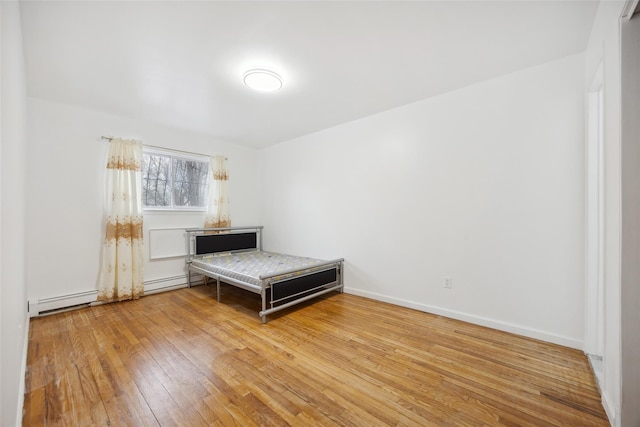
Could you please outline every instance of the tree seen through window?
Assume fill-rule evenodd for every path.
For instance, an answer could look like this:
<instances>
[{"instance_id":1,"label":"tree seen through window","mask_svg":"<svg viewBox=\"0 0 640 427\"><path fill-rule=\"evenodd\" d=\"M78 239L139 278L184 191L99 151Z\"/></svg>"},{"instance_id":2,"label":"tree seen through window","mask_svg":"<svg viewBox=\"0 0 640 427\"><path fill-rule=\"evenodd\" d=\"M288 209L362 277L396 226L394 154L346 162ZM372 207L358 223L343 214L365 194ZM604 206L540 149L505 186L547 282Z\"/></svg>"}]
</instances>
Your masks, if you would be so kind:
<instances>
[{"instance_id":1,"label":"tree seen through window","mask_svg":"<svg viewBox=\"0 0 640 427\"><path fill-rule=\"evenodd\" d=\"M208 162L195 160L167 154L161 154L153 152L144 152L144 164L142 177L143 181L143 204L144 208L161 209L202 209L206 208L209 170Z\"/></svg>"}]
</instances>

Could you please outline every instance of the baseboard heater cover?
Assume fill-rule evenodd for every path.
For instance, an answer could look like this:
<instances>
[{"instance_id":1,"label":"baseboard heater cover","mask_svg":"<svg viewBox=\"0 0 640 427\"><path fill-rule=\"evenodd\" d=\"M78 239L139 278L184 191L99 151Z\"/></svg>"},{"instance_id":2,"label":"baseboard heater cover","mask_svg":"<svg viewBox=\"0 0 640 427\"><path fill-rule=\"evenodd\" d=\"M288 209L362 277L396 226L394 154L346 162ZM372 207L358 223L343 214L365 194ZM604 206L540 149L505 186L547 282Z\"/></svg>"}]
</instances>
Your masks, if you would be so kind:
<instances>
[{"instance_id":1,"label":"baseboard heater cover","mask_svg":"<svg viewBox=\"0 0 640 427\"><path fill-rule=\"evenodd\" d=\"M73 309L82 308L99 303L97 300L98 290L88 291L41 299L34 301L29 301L28 307L29 317L33 317L61 312ZM145 295L179 288L187 286L187 280L185 275L179 275L170 277L151 280L144 282ZM203 281L202 276L192 279L192 284L196 284Z\"/></svg>"}]
</instances>

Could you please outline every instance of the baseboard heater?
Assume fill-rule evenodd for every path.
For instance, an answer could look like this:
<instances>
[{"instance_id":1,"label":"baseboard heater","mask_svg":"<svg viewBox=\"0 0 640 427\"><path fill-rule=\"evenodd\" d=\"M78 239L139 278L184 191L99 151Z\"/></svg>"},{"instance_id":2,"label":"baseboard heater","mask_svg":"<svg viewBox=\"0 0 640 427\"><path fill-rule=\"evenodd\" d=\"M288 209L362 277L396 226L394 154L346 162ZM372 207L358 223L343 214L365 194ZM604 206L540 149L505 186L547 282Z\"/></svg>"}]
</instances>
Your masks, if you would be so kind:
<instances>
[{"instance_id":1,"label":"baseboard heater","mask_svg":"<svg viewBox=\"0 0 640 427\"><path fill-rule=\"evenodd\" d=\"M47 315L90 306L100 304L97 300L97 290L83 292L42 299L35 301L29 301L28 305L29 317L33 317ZM187 286L187 280L185 275L179 275L170 277L152 280L144 282L145 295L181 288ZM203 276L192 278L192 284L203 283Z\"/></svg>"}]
</instances>

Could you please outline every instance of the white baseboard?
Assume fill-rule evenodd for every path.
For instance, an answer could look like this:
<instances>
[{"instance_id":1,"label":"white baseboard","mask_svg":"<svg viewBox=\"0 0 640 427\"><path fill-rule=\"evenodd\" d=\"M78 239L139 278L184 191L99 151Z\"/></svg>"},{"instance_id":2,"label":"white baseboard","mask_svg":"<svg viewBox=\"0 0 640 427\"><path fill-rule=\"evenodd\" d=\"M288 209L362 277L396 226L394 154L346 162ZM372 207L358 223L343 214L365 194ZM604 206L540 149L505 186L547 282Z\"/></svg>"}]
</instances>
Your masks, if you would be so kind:
<instances>
[{"instance_id":1,"label":"white baseboard","mask_svg":"<svg viewBox=\"0 0 640 427\"><path fill-rule=\"evenodd\" d=\"M167 290L175 289L187 286L187 280L184 274L181 275L146 281L144 283L144 289L145 295Z\"/></svg>"},{"instance_id":2,"label":"white baseboard","mask_svg":"<svg viewBox=\"0 0 640 427\"><path fill-rule=\"evenodd\" d=\"M344 292L405 307L443 316L532 338L577 349L583 349L582 341L542 331L492 319L402 299L367 291L345 287ZM43 299L33 302L29 301L29 315L33 317L49 311L62 309L95 302L97 298L97 290L84 292ZM185 275L179 275L145 282L145 294L149 294L176 289L187 286ZM197 276L192 280L192 284L199 284L202 280L201 276Z\"/></svg>"},{"instance_id":3,"label":"white baseboard","mask_svg":"<svg viewBox=\"0 0 640 427\"><path fill-rule=\"evenodd\" d=\"M616 409L607 398L607 396L605 393L601 393L601 399L603 407L610 423L612 427L619 427L620 423L618 422L620 418L619 413Z\"/></svg>"},{"instance_id":4,"label":"white baseboard","mask_svg":"<svg viewBox=\"0 0 640 427\"><path fill-rule=\"evenodd\" d=\"M27 315L24 321L23 348L22 352L21 369L19 385L18 396L18 402L16 410L16 419L15 426L18 427L22 426L22 422L24 402L24 398L26 383L26 373L28 353L28 343L30 323L30 318L27 312Z\"/></svg>"},{"instance_id":5,"label":"white baseboard","mask_svg":"<svg viewBox=\"0 0 640 427\"><path fill-rule=\"evenodd\" d=\"M515 334L548 342L568 347L582 350L583 346L582 341L510 323L447 309L393 297L385 295L353 288L345 287L344 291L351 294L389 303L396 305L413 309L471 323Z\"/></svg>"}]
</instances>

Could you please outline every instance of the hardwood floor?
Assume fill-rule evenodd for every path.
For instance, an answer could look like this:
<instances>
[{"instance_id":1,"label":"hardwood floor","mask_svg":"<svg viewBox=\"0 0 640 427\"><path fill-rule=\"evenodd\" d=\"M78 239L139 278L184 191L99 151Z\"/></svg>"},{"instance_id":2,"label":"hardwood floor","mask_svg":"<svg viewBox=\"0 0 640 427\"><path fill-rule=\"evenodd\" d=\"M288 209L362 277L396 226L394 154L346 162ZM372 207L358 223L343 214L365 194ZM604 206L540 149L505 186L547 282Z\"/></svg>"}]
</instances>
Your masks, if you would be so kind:
<instances>
[{"instance_id":1,"label":"hardwood floor","mask_svg":"<svg viewBox=\"0 0 640 427\"><path fill-rule=\"evenodd\" d=\"M263 326L258 318L259 296L223 284L221 304L215 301L215 286L203 286L147 296L140 300L99 306L31 319L23 425L116 426L278 426L282 425L373 426L392 425L415 426L546 425L609 426L586 357L582 352L346 294L334 294L269 317L270 322Z\"/></svg>"}]
</instances>

